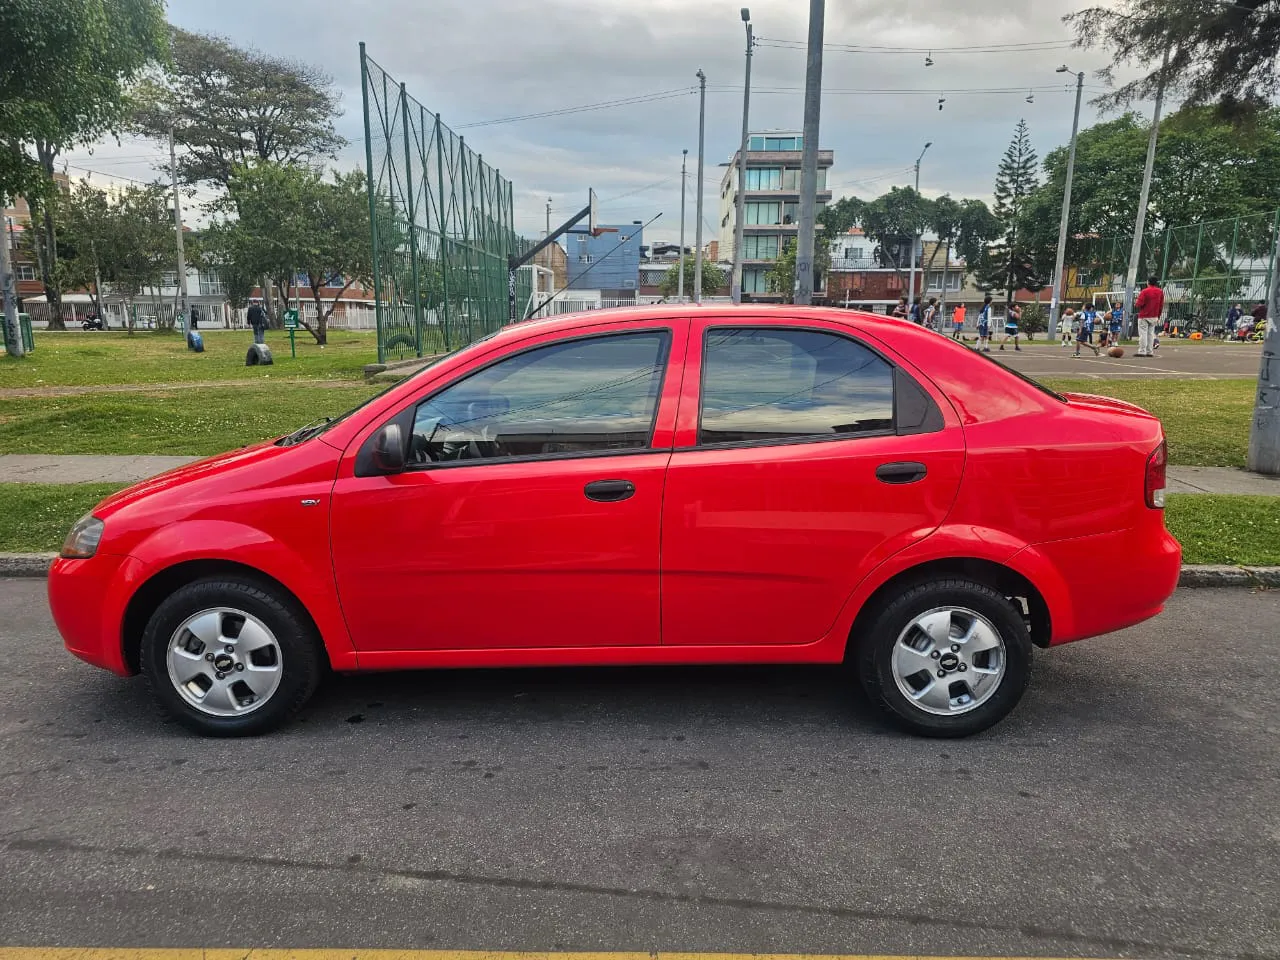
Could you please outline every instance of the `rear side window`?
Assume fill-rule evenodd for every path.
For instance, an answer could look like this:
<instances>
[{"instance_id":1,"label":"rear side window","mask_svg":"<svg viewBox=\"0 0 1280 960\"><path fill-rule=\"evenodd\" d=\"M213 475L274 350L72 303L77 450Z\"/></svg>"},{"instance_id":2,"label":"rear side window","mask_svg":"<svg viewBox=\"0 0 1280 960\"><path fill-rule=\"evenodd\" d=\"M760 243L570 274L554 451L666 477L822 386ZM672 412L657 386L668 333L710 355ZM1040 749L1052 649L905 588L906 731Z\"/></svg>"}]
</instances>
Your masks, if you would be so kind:
<instances>
[{"instance_id":1,"label":"rear side window","mask_svg":"<svg viewBox=\"0 0 1280 960\"><path fill-rule=\"evenodd\" d=\"M646 448L649 444L669 349L670 334L662 329L637 333L571 340L539 347L504 359L451 386L420 405L415 414L410 455L415 463L463 461Z\"/></svg>"},{"instance_id":2,"label":"rear side window","mask_svg":"<svg viewBox=\"0 0 1280 960\"><path fill-rule=\"evenodd\" d=\"M892 366L868 348L846 337L808 329L716 328L706 333L699 433L700 445L808 439L893 430L894 424L894 378Z\"/></svg>"}]
</instances>

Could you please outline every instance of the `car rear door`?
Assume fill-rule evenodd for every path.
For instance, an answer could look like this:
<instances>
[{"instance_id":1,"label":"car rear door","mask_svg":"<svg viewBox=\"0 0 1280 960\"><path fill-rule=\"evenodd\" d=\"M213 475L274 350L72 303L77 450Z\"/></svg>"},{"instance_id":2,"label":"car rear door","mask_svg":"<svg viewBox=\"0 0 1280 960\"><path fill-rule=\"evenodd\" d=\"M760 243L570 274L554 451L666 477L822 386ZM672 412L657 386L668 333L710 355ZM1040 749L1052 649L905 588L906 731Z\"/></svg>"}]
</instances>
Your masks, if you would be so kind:
<instances>
[{"instance_id":1,"label":"car rear door","mask_svg":"<svg viewBox=\"0 0 1280 960\"><path fill-rule=\"evenodd\" d=\"M673 457L668 470L663 517L663 637L666 644L746 646L813 643L828 633L855 585L879 563L938 528L956 498L964 462L964 437L954 411L927 381L844 324L806 319L803 324L736 316L693 320Z\"/></svg>"},{"instance_id":2,"label":"car rear door","mask_svg":"<svg viewBox=\"0 0 1280 960\"><path fill-rule=\"evenodd\" d=\"M358 651L468 650L528 647L642 646L660 643L659 544L662 491L672 443L687 320L600 324L551 339L534 337L495 357L484 357L442 388L428 390L388 417L412 436L409 468L390 476L361 475L359 452L381 423L351 445L335 486L332 511L333 560L339 595L354 643Z\"/></svg>"}]
</instances>

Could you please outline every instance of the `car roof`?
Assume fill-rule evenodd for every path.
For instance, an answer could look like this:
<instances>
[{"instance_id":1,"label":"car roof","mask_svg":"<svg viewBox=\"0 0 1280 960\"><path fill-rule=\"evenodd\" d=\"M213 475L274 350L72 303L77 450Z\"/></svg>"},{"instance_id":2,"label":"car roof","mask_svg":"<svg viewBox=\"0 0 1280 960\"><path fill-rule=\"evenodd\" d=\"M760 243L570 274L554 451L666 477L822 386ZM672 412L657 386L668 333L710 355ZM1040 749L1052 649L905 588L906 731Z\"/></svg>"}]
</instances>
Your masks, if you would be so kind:
<instances>
[{"instance_id":1,"label":"car roof","mask_svg":"<svg viewBox=\"0 0 1280 960\"><path fill-rule=\"evenodd\" d=\"M806 319L851 323L870 332L882 331L890 334L924 330L919 325L900 318L838 308L756 303L738 304L716 302L707 304L657 304L595 310L522 321L503 328L503 332L527 331L535 326L539 332L553 332L602 323L624 323L668 319L685 319L700 315L708 317L740 317L803 323Z\"/></svg>"}]
</instances>

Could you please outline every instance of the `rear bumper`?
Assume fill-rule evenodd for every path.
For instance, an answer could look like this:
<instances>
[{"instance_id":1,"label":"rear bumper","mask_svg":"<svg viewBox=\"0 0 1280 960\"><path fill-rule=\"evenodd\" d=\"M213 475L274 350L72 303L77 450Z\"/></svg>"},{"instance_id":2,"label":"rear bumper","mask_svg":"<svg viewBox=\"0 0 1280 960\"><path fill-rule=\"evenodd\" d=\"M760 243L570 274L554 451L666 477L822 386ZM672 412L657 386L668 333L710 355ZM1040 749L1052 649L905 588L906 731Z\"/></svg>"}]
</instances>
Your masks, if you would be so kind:
<instances>
[{"instance_id":1,"label":"rear bumper","mask_svg":"<svg viewBox=\"0 0 1280 960\"><path fill-rule=\"evenodd\" d=\"M132 557L103 554L86 559L56 559L50 569L47 585L50 607L56 625L67 649L80 659L123 676L134 673L124 657L122 629L126 607L140 579L141 563Z\"/></svg>"},{"instance_id":2,"label":"rear bumper","mask_svg":"<svg viewBox=\"0 0 1280 960\"><path fill-rule=\"evenodd\" d=\"M1066 594L1058 600L1070 607L1059 617L1051 606L1052 624L1051 646L1117 631L1158 615L1177 586L1181 567L1181 544L1164 528L1163 517L1152 516L1152 526L1037 545L1034 549L1045 557L1062 575Z\"/></svg>"}]
</instances>

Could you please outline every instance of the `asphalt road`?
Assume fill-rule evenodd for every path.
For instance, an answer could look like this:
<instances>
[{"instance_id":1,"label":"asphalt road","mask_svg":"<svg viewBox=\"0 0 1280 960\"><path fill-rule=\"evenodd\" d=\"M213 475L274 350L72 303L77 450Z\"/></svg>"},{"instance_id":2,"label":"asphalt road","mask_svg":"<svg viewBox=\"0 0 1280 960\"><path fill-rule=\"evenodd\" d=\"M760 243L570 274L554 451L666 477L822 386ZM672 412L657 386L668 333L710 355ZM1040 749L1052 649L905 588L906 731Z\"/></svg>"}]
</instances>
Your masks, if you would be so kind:
<instances>
[{"instance_id":1,"label":"asphalt road","mask_svg":"<svg viewBox=\"0 0 1280 960\"><path fill-rule=\"evenodd\" d=\"M1021 708L995 731L961 743L915 740L884 729L837 670L804 668L429 673L334 680L283 734L249 741L202 741L158 720L140 681L122 681L71 659L55 639L39 582L6 581L0 591L0 945L289 946L824 952L1234 958L1280 957L1280 594L1227 590L1182 592L1155 623L1038 656L1033 684Z\"/></svg>"},{"instance_id":2,"label":"asphalt road","mask_svg":"<svg viewBox=\"0 0 1280 960\"><path fill-rule=\"evenodd\" d=\"M1258 376L1261 348L1260 344L1199 343L1163 338L1157 356L1150 358L1135 358L1135 344L1125 344L1125 356L1117 359L1104 354L1100 357L1085 349L1079 359L1073 358L1074 346L1065 349L1057 342L1046 344L1040 339L1015 352L1011 346L1003 352L998 349L999 334L990 356L1030 376L1104 379L1254 379Z\"/></svg>"}]
</instances>

